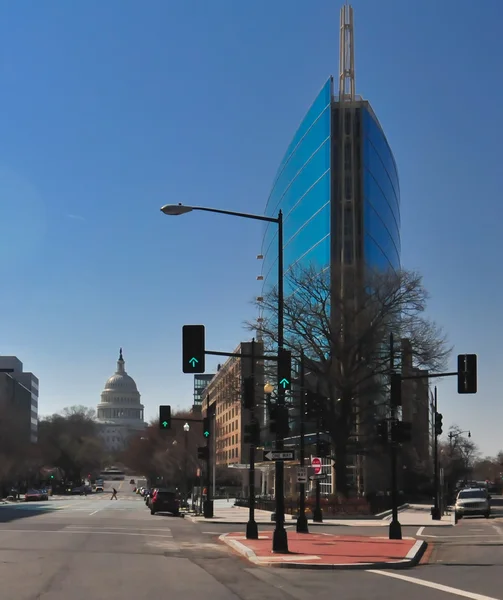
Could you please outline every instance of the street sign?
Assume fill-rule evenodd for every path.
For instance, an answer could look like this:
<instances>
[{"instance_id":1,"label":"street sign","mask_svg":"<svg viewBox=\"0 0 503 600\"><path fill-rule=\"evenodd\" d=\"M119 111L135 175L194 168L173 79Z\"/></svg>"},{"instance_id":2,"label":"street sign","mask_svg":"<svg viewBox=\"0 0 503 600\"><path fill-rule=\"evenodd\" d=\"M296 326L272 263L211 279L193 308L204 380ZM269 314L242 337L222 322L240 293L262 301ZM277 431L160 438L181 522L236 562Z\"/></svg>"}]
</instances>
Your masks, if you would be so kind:
<instances>
[{"instance_id":1,"label":"street sign","mask_svg":"<svg viewBox=\"0 0 503 600\"><path fill-rule=\"evenodd\" d=\"M307 483L308 479L307 472L307 468L303 467L298 467L297 470L297 482L300 483Z\"/></svg>"},{"instance_id":2,"label":"street sign","mask_svg":"<svg viewBox=\"0 0 503 600\"><path fill-rule=\"evenodd\" d=\"M294 460L295 456L295 451L264 451L263 458L264 461L277 461Z\"/></svg>"},{"instance_id":3,"label":"street sign","mask_svg":"<svg viewBox=\"0 0 503 600\"><path fill-rule=\"evenodd\" d=\"M317 457L312 457L311 460L311 464L313 468L315 476L321 473L322 471L322 463L321 458Z\"/></svg>"},{"instance_id":4,"label":"street sign","mask_svg":"<svg viewBox=\"0 0 503 600\"><path fill-rule=\"evenodd\" d=\"M309 477L310 480L315 481L324 480L328 479L328 474L319 473L321 474L316 474Z\"/></svg>"}]
</instances>

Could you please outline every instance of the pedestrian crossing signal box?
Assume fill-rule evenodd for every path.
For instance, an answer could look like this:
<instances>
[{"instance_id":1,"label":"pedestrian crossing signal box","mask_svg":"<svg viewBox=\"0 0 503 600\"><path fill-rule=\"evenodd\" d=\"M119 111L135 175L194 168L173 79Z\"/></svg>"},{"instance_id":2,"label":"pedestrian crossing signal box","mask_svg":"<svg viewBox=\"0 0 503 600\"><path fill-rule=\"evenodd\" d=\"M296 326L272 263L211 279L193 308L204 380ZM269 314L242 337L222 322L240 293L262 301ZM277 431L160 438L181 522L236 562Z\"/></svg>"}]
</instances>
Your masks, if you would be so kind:
<instances>
[{"instance_id":1,"label":"pedestrian crossing signal box","mask_svg":"<svg viewBox=\"0 0 503 600\"><path fill-rule=\"evenodd\" d=\"M205 373L205 329L204 325L184 325L182 329L182 369L183 373L191 373L198 374Z\"/></svg>"}]
</instances>

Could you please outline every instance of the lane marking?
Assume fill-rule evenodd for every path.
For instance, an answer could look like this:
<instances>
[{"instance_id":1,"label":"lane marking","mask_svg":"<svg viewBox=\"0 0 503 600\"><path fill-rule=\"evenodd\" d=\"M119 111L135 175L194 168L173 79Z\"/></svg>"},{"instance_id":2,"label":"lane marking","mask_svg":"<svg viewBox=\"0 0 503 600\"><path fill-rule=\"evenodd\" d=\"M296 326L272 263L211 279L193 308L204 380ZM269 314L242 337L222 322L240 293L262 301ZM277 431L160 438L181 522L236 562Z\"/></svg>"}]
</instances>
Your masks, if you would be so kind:
<instances>
[{"instance_id":1,"label":"lane marking","mask_svg":"<svg viewBox=\"0 0 503 600\"><path fill-rule=\"evenodd\" d=\"M102 510L103 509L98 509L93 512L89 513L90 516L92 516L96 514Z\"/></svg>"},{"instance_id":2,"label":"lane marking","mask_svg":"<svg viewBox=\"0 0 503 600\"><path fill-rule=\"evenodd\" d=\"M475 600L499 600L496 598L459 589L409 576L382 570L367 570L368 573L394 578L399 580L444 592Z\"/></svg>"},{"instance_id":3,"label":"lane marking","mask_svg":"<svg viewBox=\"0 0 503 600\"><path fill-rule=\"evenodd\" d=\"M204 531L200 533L204 534L215 535L220 535L221 532L214 532L208 531Z\"/></svg>"},{"instance_id":4,"label":"lane marking","mask_svg":"<svg viewBox=\"0 0 503 600\"><path fill-rule=\"evenodd\" d=\"M416 534L417 536L421 536L425 528L424 526L423 526L419 528Z\"/></svg>"},{"instance_id":5,"label":"lane marking","mask_svg":"<svg viewBox=\"0 0 503 600\"><path fill-rule=\"evenodd\" d=\"M132 536L151 537L168 538L173 536L169 534L162 535L156 534L151 534L128 532L109 531L97 530L93 531L91 530L79 531L67 530L69 529L60 530L22 529L0 529L0 533L3 532L35 533L64 534L71 534L75 535L82 534L92 534L113 535Z\"/></svg>"},{"instance_id":6,"label":"lane marking","mask_svg":"<svg viewBox=\"0 0 503 600\"><path fill-rule=\"evenodd\" d=\"M102 528L109 530L113 530L136 531L151 531L160 532L171 533L171 530L167 528L165 529L155 528L149 528L127 527L111 527L105 526ZM68 525L67 528L76 529L95 529L98 527L73 525Z\"/></svg>"},{"instance_id":7,"label":"lane marking","mask_svg":"<svg viewBox=\"0 0 503 600\"><path fill-rule=\"evenodd\" d=\"M423 534L422 537L432 538L445 539L454 539L477 538L488 538L501 537L501 533L500 531L500 535L492 534L477 534L467 535L449 536L445 536L429 535Z\"/></svg>"}]
</instances>

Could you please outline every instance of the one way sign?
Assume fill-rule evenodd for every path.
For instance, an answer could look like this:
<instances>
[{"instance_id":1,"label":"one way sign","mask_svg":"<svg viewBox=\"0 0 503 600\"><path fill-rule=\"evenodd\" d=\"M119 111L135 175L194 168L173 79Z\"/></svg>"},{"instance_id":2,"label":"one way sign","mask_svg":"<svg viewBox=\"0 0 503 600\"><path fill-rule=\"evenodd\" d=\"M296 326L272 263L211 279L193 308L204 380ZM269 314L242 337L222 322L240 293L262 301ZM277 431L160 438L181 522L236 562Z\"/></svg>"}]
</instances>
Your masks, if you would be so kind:
<instances>
[{"instance_id":1,"label":"one way sign","mask_svg":"<svg viewBox=\"0 0 503 600\"><path fill-rule=\"evenodd\" d=\"M263 458L264 461L277 461L294 460L295 456L295 451L264 451Z\"/></svg>"}]
</instances>

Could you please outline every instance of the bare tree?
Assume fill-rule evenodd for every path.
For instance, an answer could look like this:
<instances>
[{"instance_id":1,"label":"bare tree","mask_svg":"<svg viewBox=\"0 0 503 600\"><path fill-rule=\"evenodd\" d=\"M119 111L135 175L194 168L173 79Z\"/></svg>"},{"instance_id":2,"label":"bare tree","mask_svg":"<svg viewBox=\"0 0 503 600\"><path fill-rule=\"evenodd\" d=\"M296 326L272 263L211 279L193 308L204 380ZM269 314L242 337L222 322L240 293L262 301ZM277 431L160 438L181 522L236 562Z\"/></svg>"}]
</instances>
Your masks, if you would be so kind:
<instances>
[{"instance_id":1,"label":"bare tree","mask_svg":"<svg viewBox=\"0 0 503 600\"><path fill-rule=\"evenodd\" d=\"M395 340L408 339L415 367L439 372L444 366L451 350L441 329L425 316L428 294L418 273L406 271L378 273L369 271L363 281L347 281L344 294L333 293L330 271L321 271L311 266L290 270L286 278L285 287L292 292L284 300L284 322L285 344L297 358L303 352L313 380L320 391L328 400L323 407L323 423L331 437L335 451L337 492L347 495L346 467L349 453L368 450L362 447L364 436L379 412L387 403L391 353L389 341L390 333L394 334ZM272 348L277 344L277 315L278 297L277 288L273 288L257 303L262 312L261 318L247 326L261 335L267 347Z\"/></svg>"}]
</instances>

